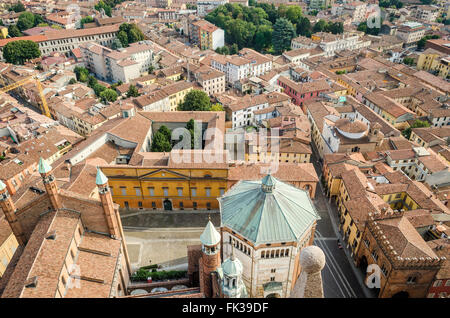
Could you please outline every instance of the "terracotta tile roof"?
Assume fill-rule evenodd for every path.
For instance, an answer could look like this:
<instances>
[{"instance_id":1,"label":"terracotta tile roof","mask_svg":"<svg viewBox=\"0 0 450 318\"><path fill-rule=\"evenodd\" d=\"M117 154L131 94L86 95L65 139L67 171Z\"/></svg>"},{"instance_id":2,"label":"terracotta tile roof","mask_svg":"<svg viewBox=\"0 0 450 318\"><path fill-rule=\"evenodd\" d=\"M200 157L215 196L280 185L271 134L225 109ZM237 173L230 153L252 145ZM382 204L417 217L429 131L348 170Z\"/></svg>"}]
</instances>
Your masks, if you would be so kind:
<instances>
[{"instance_id":1,"label":"terracotta tile roof","mask_svg":"<svg viewBox=\"0 0 450 318\"><path fill-rule=\"evenodd\" d=\"M421 257L437 257L437 256L420 235L406 217L400 217L396 218L392 218L379 220L377 222L379 226L388 239L390 243L399 256L404 258Z\"/></svg>"}]
</instances>

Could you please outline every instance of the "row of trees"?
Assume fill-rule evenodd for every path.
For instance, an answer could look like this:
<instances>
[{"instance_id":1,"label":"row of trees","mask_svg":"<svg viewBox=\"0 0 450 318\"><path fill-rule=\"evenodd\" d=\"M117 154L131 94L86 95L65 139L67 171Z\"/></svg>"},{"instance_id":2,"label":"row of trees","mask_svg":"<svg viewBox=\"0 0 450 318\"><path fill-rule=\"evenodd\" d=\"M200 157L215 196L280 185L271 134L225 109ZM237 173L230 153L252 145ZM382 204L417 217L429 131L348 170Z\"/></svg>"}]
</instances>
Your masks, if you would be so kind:
<instances>
[{"instance_id":1,"label":"row of trees","mask_svg":"<svg viewBox=\"0 0 450 318\"><path fill-rule=\"evenodd\" d=\"M296 36L301 35L310 37L312 33L322 31L336 33L343 33L343 24L338 22L334 23L328 23L322 19L312 27L308 18L304 17L302 11L301 7L281 5L277 8L273 4L265 3L258 3L251 1L248 7L243 6L239 4L226 4L220 6L208 14L205 19L219 27L225 30L226 42L229 46L228 50L223 48L219 49L219 53L224 54L231 53L245 47L249 47L261 52L276 53L280 53L289 48L286 43Z\"/></svg>"}]
</instances>

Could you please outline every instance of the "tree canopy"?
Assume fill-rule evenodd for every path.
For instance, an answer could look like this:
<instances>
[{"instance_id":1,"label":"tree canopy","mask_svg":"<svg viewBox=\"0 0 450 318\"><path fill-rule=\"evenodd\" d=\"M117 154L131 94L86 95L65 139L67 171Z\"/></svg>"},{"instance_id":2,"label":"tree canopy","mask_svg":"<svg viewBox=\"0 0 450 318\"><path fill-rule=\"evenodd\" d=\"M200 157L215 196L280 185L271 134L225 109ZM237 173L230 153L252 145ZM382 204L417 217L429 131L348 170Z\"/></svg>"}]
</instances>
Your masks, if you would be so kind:
<instances>
[{"instance_id":1,"label":"tree canopy","mask_svg":"<svg viewBox=\"0 0 450 318\"><path fill-rule=\"evenodd\" d=\"M358 31L362 31L367 34L374 35L378 35L380 31L380 28L371 28L367 26L367 22L363 22L359 24L357 28ZM382 25L382 20L381 23Z\"/></svg>"},{"instance_id":2,"label":"tree canopy","mask_svg":"<svg viewBox=\"0 0 450 318\"><path fill-rule=\"evenodd\" d=\"M109 102L113 102L117 100L118 96L117 92L109 88L106 88L101 92L99 96L104 103Z\"/></svg>"},{"instance_id":3,"label":"tree canopy","mask_svg":"<svg viewBox=\"0 0 450 318\"><path fill-rule=\"evenodd\" d=\"M275 31L275 24L278 19L283 18L290 22L294 26L294 30L297 34L310 37L312 32L312 27L308 18L304 16L300 6L288 6L281 3L277 9L274 4L264 3L258 3L251 1L248 7L237 4L229 4L221 5L207 15L205 19L214 24L225 31L225 41L229 50L221 48L217 51L220 54L233 54L244 47L252 48L258 51L263 52L273 53L273 35ZM335 34L343 32L343 24L339 22L327 23L324 21L317 27L320 31L331 32Z\"/></svg>"},{"instance_id":4,"label":"tree canopy","mask_svg":"<svg viewBox=\"0 0 450 318\"><path fill-rule=\"evenodd\" d=\"M296 32L292 23L288 20L284 18L279 18L274 25L274 30L272 36L272 40L274 51L279 54L280 54L286 50L290 49L291 42L292 38L296 37Z\"/></svg>"},{"instance_id":5,"label":"tree canopy","mask_svg":"<svg viewBox=\"0 0 450 318\"><path fill-rule=\"evenodd\" d=\"M137 97L141 95L139 93L137 87L131 84L128 90L126 95L128 98L133 97Z\"/></svg>"},{"instance_id":6,"label":"tree canopy","mask_svg":"<svg viewBox=\"0 0 450 318\"><path fill-rule=\"evenodd\" d=\"M178 110L183 111L209 111L211 107L211 103L209 97L204 91L200 90L196 90L194 89L187 93L183 101L179 104L178 109Z\"/></svg>"},{"instance_id":7,"label":"tree canopy","mask_svg":"<svg viewBox=\"0 0 450 318\"><path fill-rule=\"evenodd\" d=\"M14 37L19 37L23 35L19 29L16 25L10 25L8 28L8 32L9 36Z\"/></svg>"},{"instance_id":8,"label":"tree canopy","mask_svg":"<svg viewBox=\"0 0 450 318\"><path fill-rule=\"evenodd\" d=\"M154 135L152 139L151 150L153 152L170 152L172 148L171 135L171 131L164 125L162 125Z\"/></svg>"},{"instance_id":9,"label":"tree canopy","mask_svg":"<svg viewBox=\"0 0 450 318\"><path fill-rule=\"evenodd\" d=\"M129 44L141 41L145 39L144 35L140 29L138 28L136 24L123 23L119 28L118 38L122 45L122 47L127 47L130 45Z\"/></svg>"},{"instance_id":10,"label":"tree canopy","mask_svg":"<svg viewBox=\"0 0 450 318\"><path fill-rule=\"evenodd\" d=\"M17 2L17 3L13 5L8 8L8 11L12 11L16 12L16 13L25 11L25 8L21 1Z\"/></svg>"},{"instance_id":11,"label":"tree canopy","mask_svg":"<svg viewBox=\"0 0 450 318\"><path fill-rule=\"evenodd\" d=\"M13 41L6 44L3 50L3 55L7 63L18 64L22 65L28 60L40 57L41 55L38 44L32 41L26 40L16 40L18 41Z\"/></svg>"},{"instance_id":12,"label":"tree canopy","mask_svg":"<svg viewBox=\"0 0 450 318\"><path fill-rule=\"evenodd\" d=\"M430 127L430 123L427 121L422 121L417 119L412 125L404 130L403 130L402 134L405 138L409 140L411 133L412 128Z\"/></svg>"},{"instance_id":13,"label":"tree canopy","mask_svg":"<svg viewBox=\"0 0 450 318\"><path fill-rule=\"evenodd\" d=\"M17 27L22 31L32 28L38 25L39 24L44 22L43 18L40 15L34 14L30 12L23 12L18 18Z\"/></svg>"}]
</instances>

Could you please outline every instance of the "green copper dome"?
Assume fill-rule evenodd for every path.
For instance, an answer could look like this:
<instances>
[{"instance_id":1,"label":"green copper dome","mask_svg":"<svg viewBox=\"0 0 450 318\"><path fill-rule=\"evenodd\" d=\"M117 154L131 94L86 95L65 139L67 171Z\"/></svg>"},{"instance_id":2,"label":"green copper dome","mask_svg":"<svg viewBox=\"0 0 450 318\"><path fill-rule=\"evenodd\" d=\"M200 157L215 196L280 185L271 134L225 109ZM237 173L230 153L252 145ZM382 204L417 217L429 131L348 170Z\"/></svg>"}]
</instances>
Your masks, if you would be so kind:
<instances>
[{"instance_id":1,"label":"green copper dome","mask_svg":"<svg viewBox=\"0 0 450 318\"><path fill-rule=\"evenodd\" d=\"M240 181L234 186L222 197L218 199L221 207L222 226L225 226L238 233L256 245L261 244L299 241L305 232L320 218L309 196L308 191L296 188L269 175L258 181Z\"/></svg>"}]
</instances>

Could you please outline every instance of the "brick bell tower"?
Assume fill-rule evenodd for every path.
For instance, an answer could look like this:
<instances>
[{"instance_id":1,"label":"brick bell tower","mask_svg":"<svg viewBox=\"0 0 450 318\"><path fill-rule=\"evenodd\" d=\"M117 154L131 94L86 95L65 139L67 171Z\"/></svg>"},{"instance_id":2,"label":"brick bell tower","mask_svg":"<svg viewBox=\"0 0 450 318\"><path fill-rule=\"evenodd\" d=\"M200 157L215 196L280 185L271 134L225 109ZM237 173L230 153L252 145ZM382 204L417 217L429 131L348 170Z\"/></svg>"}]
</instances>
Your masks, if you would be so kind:
<instances>
[{"instance_id":1,"label":"brick bell tower","mask_svg":"<svg viewBox=\"0 0 450 318\"><path fill-rule=\"evenodd\" d=\"M100 198L105 217L108 225L110 235L114 238L118 238L122 236L121 235L118 223L115 214L114 204L110 190L108 184L108 179L101 170L97 167L96 185L97 185Z\"/></svg>"},{"instance_id":2,"label":"brick bell tower","mask_svg":"<svg viewBox=\"0 0 450 318\"><path fill-rule=\"evenodd\" d=\"M51 203L53 209L58 210L62 208L62 205L59 196L56 180L52 173L52 168L46 161L46 160L41 157L39 161L39 173L41 174L46 191Z\"/></svg>"},{"instance_id":3,"label":"brick bell tower","mask_svg":"<svg viewBox=\"0 0 450 318\"><path fill-rule=\"evenodd\" d=\"M12 231L15 236L17 240L19 245L24 246L26 242L24 234L21 225L16 216L16 208L13 201L8 192L5 184L0 180L0 206L3 211L4 215L10 226Z\"/></svg>"},{"instance_id":4,"label":"brick bell tower","mask_svg":"<svg viewBox=\"0 0 450 318\"><path fill-rule=\"evenodd\" d=\"M220 245L221 237L219 233L215 228L210 219L209 220L200 238L202 245L202 256L200 260L200 273L199 277L200 281L200 286L204 285L204 291L205 297L209 298L212 297L212 288L211 273L215 271L221 265L220 250Z\"/></svg>"}]
</instances>

